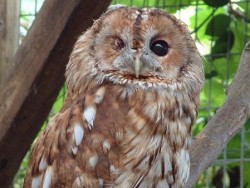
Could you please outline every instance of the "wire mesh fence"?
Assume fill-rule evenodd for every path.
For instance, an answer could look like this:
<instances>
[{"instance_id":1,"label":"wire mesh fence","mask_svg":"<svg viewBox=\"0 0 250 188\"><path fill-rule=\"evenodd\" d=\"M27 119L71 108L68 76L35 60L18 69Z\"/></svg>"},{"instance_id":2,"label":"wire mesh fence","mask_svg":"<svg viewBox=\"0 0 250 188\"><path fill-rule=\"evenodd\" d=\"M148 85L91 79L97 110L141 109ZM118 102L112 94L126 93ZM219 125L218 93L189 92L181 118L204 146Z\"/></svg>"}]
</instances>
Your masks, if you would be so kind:
<instances>
[{"instance_id":1,"label":"wire mesh fence","mask_svg":"<svg viewBox=\"0 0 250 188\"><path fill-rule=\"evenodd\" d=\"M226 96L226 89L232 81L238 66L243 48L245 44L250 38L250 4L249 0L223 0L219 1L197 0L143 0L139 1L133 0L113 0L112 4L122 4L127 6L146 7L151 7L160 8L173 14L187 24L191 32L193 37L197 42L197 46L199 50L204 57L204 63L206 78L206 84L201 95L201 104L198 118L193 129L194 136L202 130L206 124L223 104ZM239 134L237 134L223 151L219 157L201 176L195 187L210 187L223 188L227 187L232 188L240 187L241 188L250 187L250 122L249 120ZM20 42L27 32L42 5L44 0L21 0L20 31ZM28 159L28 154L27 154L13 183L13 188L22 187L22 183ZM53 106L50 116L52 116L59 111L63 103L66 93L66 89L64 86Z\"/></svg>"}]
</instances>

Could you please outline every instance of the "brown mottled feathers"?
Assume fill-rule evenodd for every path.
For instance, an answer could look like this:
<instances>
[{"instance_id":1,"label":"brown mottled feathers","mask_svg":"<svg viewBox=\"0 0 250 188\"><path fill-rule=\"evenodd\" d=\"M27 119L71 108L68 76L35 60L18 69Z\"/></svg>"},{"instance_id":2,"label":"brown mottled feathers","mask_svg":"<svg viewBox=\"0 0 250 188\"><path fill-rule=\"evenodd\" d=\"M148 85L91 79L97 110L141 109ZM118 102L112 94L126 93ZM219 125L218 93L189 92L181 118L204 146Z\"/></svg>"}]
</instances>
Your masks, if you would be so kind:
<instances>
[{"instance_id":1,"label":"brown mottled feathers","mask_svg":"<svg viewBox=\"0 0 250 188\"><path fill-rule=\"evenodd\" d=\"M165 12L155 9L142 9L122 7L105 13L101 18L95 21L94 25L81 36L76 43L67 66L66 75L68 87L68 96L62 109L53 119L45 130L34 144L25 181L24 187L41 188L57 187L81 188L110 187L135 188L168 187L177 188L182 187L189 175L189 155L188 150L191 134L191 128L195 121L198 109L199 96L204 80L203 69L200 56L186 26L174 17Z\"/></svg>"}]
</instances>

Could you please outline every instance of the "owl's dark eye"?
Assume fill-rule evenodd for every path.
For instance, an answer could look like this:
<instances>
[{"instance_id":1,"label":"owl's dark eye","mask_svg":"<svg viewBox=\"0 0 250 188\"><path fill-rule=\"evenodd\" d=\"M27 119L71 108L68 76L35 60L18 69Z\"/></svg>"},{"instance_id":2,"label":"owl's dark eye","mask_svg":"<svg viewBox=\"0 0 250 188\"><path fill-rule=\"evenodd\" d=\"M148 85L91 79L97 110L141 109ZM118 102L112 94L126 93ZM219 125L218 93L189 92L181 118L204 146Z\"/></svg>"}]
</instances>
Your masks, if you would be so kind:
<instances>
[{"instance_id":1,"label":"owl's dark eye","mask_svg":"<svg viewBox=\"0 0 250 188\"><path fill-rule=\"evenodd\" d=\"M151 45L150 48L156 55L161 56L165 56L168 52L169 47L166 41L162 40L156 40L158 41L154 41Z\"/></svg>"}]
</instances>

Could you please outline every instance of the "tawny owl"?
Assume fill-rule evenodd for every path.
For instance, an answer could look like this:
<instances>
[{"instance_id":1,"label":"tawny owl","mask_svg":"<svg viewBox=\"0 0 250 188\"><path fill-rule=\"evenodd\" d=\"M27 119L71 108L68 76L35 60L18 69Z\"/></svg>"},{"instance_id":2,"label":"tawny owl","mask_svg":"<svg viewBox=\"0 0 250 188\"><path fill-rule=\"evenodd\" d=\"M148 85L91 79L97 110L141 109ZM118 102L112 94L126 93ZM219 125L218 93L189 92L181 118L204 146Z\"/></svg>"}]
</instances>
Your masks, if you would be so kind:
<instances>
[{"instance_id":1,"label":"tawny owl","mask_svg":"<svg viewBox=\"0 0 250 188\"><path fill-rule=\"evenodd\" d=\"M185 24L166 12L156 9L142 9L121 7L106 12L103 16L94 22L93 26L84 33L78 40L71 55L66 71L66 77L68 88L68 95L63 107L36 142L33 148L25 181L24 187L39 188L58 187L84 187L88 188L113 187L130 188L134 187L147 188L155 187L162 188L181 188L189 176L189 154L188 150L191 136L191 128L196 119L200 93L204 80L203 68L200 55Z\"/></svg>"}]
</instances>

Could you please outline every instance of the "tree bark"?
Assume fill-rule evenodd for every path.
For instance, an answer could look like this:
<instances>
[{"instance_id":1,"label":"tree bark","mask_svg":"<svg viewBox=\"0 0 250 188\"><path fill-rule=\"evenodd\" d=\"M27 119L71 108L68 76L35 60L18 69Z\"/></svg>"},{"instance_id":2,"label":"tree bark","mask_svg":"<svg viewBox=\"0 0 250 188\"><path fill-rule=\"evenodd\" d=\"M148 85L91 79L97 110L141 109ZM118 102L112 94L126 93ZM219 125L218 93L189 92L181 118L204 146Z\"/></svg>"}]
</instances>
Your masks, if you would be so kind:
<instances>
[{"instance_id":1,"label":"tree bark","mask_svg":"<svg viewBox=\"0 0 250 188\"><path fill-rule=\"evenodd\" d=\"M238 133L248 119L250 114L250 41L246 45L241 57L241 61L234 80L228 89L227 98L224 105L220 108L216 114L208 123L204 129L196 138L193 142L190 149L191 161L191 167L190 176L185 188L191 188L197 181L202 172L204 172L219 155L223 149L236 133Z\"/></svg>"},{"instance_id":2,"label":"tree bark","mask_svg":"<svg viewBox=\"0 0 250 188\"><path fill-rule=\"evenodd\" d=\"M19 31L20 1L18 0L1 0L0 3L0 87L3 82L3 81L7 76L8 73L11 67L11 61L18 47L19 37Z\"/></svg>"},{"instance_id":3,"label":"tree bark","mask_svg":"<svg viewBox=\"0 0 250 188\"><path fill-rule=\"evenodd\" d=\"M64 77L65 67L74 44L78 36L91 25L94 19L97 19L110 3L110 0L70 0L66 1L58 0L46 0L29 32L23 41L16 54L13 61L13 70L7 80L3 84L0 90L0 183L1 187L9 187L15 174L17 171L22 160L25 155L47 116L58 93L64 82Z\"/></svg>"}]
</instances>

